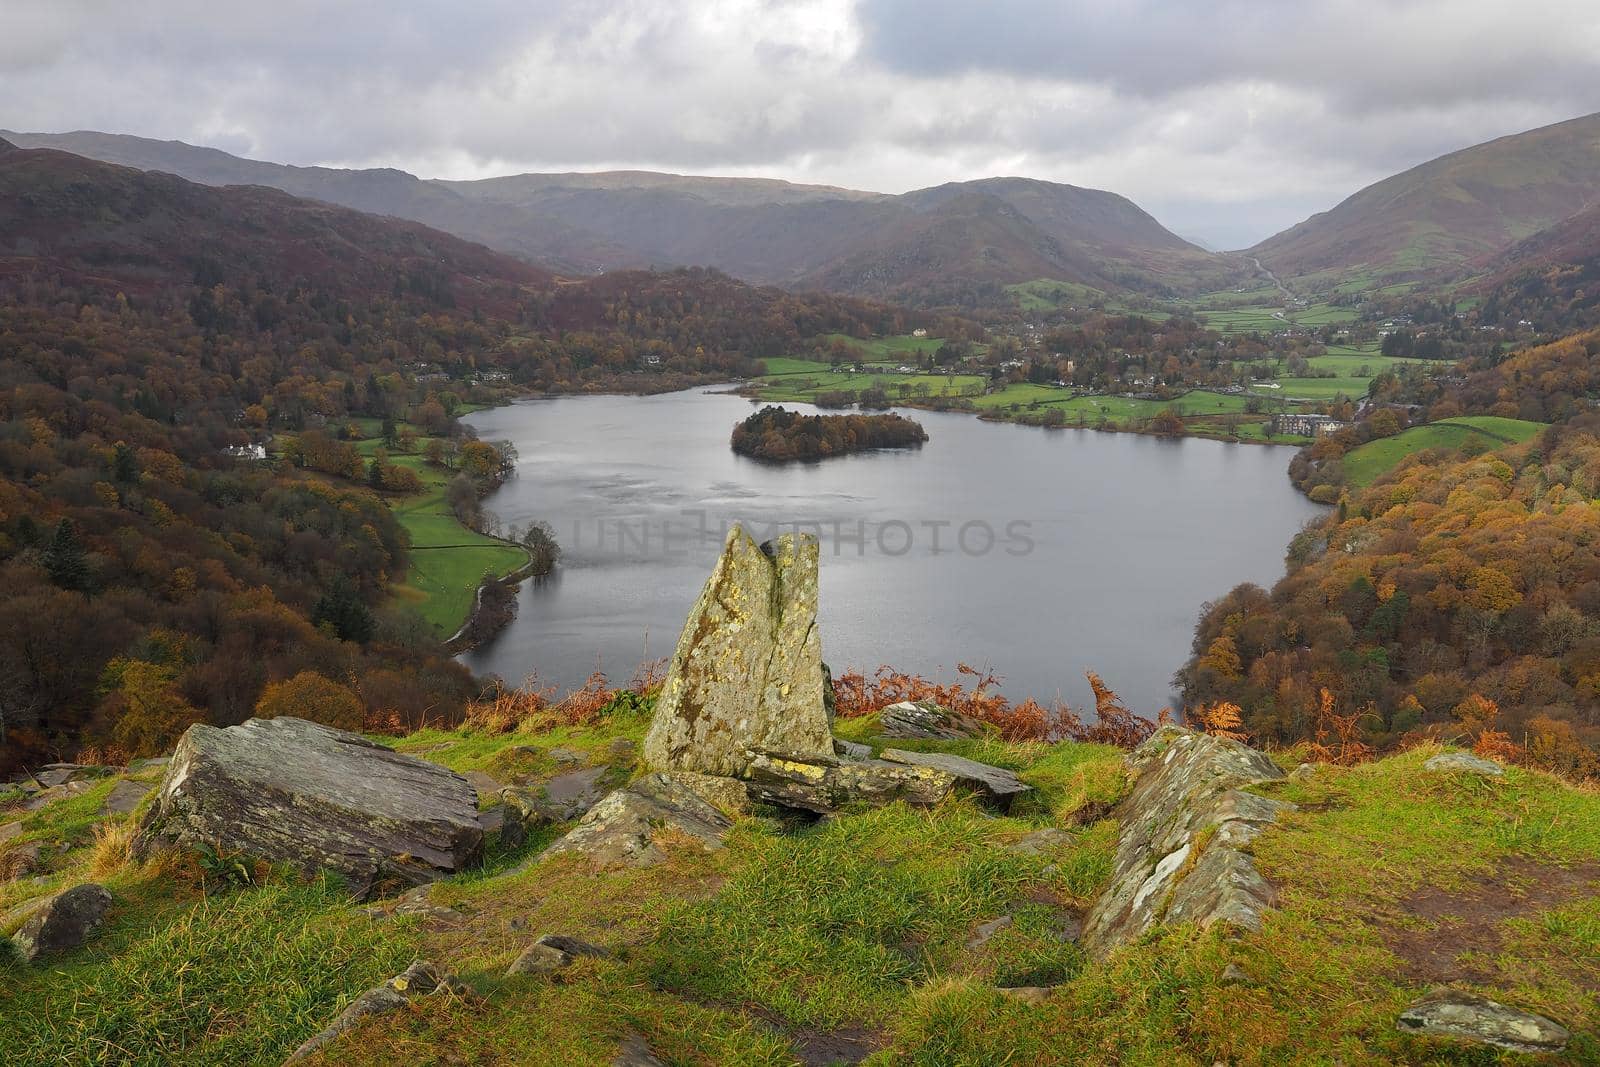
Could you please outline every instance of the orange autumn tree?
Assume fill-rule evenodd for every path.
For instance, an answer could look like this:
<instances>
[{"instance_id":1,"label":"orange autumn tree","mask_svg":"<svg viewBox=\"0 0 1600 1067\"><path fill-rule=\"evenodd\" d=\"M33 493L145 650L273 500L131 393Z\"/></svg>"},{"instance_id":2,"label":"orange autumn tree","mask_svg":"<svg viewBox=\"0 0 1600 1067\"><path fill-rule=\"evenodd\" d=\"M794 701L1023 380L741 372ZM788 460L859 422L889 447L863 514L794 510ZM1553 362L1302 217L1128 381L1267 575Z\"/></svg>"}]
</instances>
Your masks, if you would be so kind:
<instances>
[{"instance_id":1,"label":"orange autumn tree","mask_svg":"<svg viewBox=\"0 0 1600 1067\"><path fill-rule=\"evenodd\" d=\"M1238 705L1227 701L1220 701L1210 705L1201 705L1185 714L1190 723L1210 735L1242 742L1249 740L1249 732L1243 726L1242 710Z\"/></svg>"}]
</instances>

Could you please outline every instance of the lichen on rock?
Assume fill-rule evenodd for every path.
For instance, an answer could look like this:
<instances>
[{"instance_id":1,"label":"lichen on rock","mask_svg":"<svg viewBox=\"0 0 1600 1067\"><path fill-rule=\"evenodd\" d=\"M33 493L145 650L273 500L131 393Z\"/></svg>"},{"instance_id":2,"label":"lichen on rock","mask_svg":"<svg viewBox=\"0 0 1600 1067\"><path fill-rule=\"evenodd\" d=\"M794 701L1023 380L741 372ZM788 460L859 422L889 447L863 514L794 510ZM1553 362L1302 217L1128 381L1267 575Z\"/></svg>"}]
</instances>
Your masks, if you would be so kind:
<instances>
[{"instance_id":1,"label":"lichen on rock","mask_svg":"<svg viewBox=\"0 0 1600 1067\"><path fill-rule=\"evenodd\" d=\"M811 535L786 535L760 547L736 524L679 638L645 743L645 759L652 769L689 771L712 775L739 776L749 767L749 749L806 757L830 755L834 752L827 709L826 677L817 628L818 543Z\"/></svg>"},{"instance_id":2,"label":"lichen on rock","mask_svg":"<svg viewBox=\"0 0 1600 1067\"><path fill-rule=\"evenodd\" d=\"M1275 892L1257 870L1245 846L1292 805L1246 792L1243 787L1284 777L1268 756L1238 742L1170 726L1161 728L1128 758L1138 778L1121 808L1121 829L1113 878L1089 911L1082 940L1092 954L1101 958L1162 922L1192 922L1204 928L1220 922L1244 929L1258 929L1262 914L1275 904Z\"/></svg>"}]
</instances>

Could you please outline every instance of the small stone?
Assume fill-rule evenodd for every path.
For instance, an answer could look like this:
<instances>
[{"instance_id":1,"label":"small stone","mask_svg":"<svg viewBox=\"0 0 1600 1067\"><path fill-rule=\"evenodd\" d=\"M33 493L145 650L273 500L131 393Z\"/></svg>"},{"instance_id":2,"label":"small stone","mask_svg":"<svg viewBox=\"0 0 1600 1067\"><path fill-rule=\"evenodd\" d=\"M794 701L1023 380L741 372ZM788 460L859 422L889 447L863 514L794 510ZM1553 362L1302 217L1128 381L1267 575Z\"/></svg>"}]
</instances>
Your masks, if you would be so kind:
<instances>
[{"instance_id":1,"label":"small stone","mask_svg":"<svg viewBox=\"0 0 1600 1067\"><path fill-rule=\"evenodd\" d=\"M525 822L535 825L569 822L586 814L604 795L600 782L608 769L603 767L591 767L559 774L539 785L506 788L501 794L508 808L518 813Z\"/></svg>"},{"instance_id":2,"label":"small stone","mask_svg":"<svg viewBox=\"0 0 1600 1067\"><path fill-rule=\"evenodd\" d=\"M471 784L478 794L480 801L497 796L506 787L492 776L480 770L468 770L461 775Z\"/></svg>"},{"instance_id":3,"label":"small stone","mask_svg":"<svg viewBox=\"0 0 1600 1067\"><path fill-rule=\"evenodd\" d=\"M518 956L509 967L506 973L507 977L519 975L548 975L556 973L571 965L572 959L569 955L551 946L536 943L531 945Z\"/></svg>"},{"instance_id":4,"label":"small stone","mask_svg":"<svg viewBox=\"0 0 1600 1067\"><path fill-rule=\"evenodd\" d=\"M22 879L38 870L42 855L42 848L39 842L28 842L10 847L0 853L0 882L14 881Z\"/></svg>"},{"instance_id":5,"label":"small stone","mask_svg":"<svg viewBox=\"0 0 1600 1067\"><path fill-rule=\"evenodd\" d=\"M873 759L873 750L870 745L834 738L833 742L835 754L843 759L857 761Z\"/></svg>"},{"instance_id":6,"label":"small stone","mask_svg":"<svg viewBox=\"0 0 1600 1067\"><path fill-rule=\"evenodd\" d=\"M484 835L483 839L486 848L516 849L526 841L526 827L520 811L502 803L479 812L478 819Z\"/></svg>"},{"instance_id":7,"label":"small stone","mask_svg":"<svg viewBox=\"0 0 1600 1067\"><path fill-rule=\"evenodd\" d=\"M588 763L585 754L572 749L563 747L555 747L548 750L547 754L550 759L556 763L574 765L582 765Z\"/></svg>"},{"instance_id":8,"label":"small stone","mask_svg":"<svg viewBox=\"0 0 1600 1067\"><path fill-rule=\"evenodd\" d=\"M145 797L154 789L154 783L125 780L118 783L108 796L102 807L102 814L111 815L124 815L131 814Z\"/></svg>"},{"instance_id":9,"label":"small stone","mask_svg":"<svg viewBox=\"0 0 1600 1067\"><path fill-rule=\"evenodd\" d=\"M904 739L956 740L981 736L986 730L981 720L951 710L931 701L904 701L884 707L879 713L881 731L885 736Z\"/></svg>"},{"instance_id":10,"label":"small stone","mask_svg":"<svg viewBox=\"0 0 1600 1067\"><path fill-rule=\"evenodd\" d=\"M73 887L51 898L31 916L13 936L13 941L24 959L31 962L42 956L64 952L80 947L96 933L103 923L112 902L111 894L102 886L90 883Z\"/></svg>"},{"instance_id":11,"label":"small stone","mask_svg":"<svg viewBox=\"0 0 1600 1067\"><path fill-rule=\"evenodd\" d=\"M1074 836L1069 832L1056 828L1042 828L1030 832L1015 841L1001 846L1007 850L1027 855L1040 855L1068 845L1074 840Z\"/></svg>"},{"instance_id":12,"label":"small stone","mask_svg":"<svg viewBox=\"0 0 1600 1067\"><path fill-rule=\"evenodd\" d=\"M667 1063L656 1055L642 1036L632 1033L622 1040L617 1056L612 1060L612 1067L667 1067Z\"/></svg>"},{"instance_id":13,"label":"small stone","mask_svg":"<svg viewBox=\"0 0 1600 1067\"><path fill-rule=\"evenodd\" d=\"M600 865L652 866L667 858L655 842L663 831L694 842L709 850L721 849L731 820L687 787L661 774L647 775L605 797L590 810L568 834L544 852L546 857L568 853L577 853Z\"/></svg>"},{"instance_id":14,"label":"small stone","mask_svg":"<svg viewBox=\"0 0 1600 1067\"><path fill-rule=\"evenodd\" d=\"M507 970L507 976L531 974L552 975L569 967L581 956L605 958L611 955L607 950L575 938L557 934L548 934L541 937L520 954Z\"/></svg>"},{"instance_id":15,"label":"small stone","mask_svg":"<svg viewBox=\"0 0 1600 1067\"><path fill-rule=\"evenodd\" d=\"M997 990L1004 995L1029 1005L1036 1006L1042 1005L1047 1002L1054 990L1054 987L1044 986L1023 986L1021 987L1001 987Z\"/></svg>"},{"instance_id":16,"label":"small stone","mask_svg":"<svg viewBox=\"0 0 1600 1067\"><path fill-rule=\"evenodd\" d=\"M1288 776L1289 780L1299 782L1307 781L1312 779L1316 773L1316 769L1311 763L1300 763Z\"/></svg>"},{"instance_id":17,"label":"small stone","mask_svg":"<svg viewBox=\"0 0 1600 1067\"><path fill-rule=\"evenodd\" d=\"M1405 1009L1398 1018L1397 1025L1402 1031L1469 1040L1513 1051L1533 1053L1551 1053L1563 1050L1571 1037L1568 1030L1547 1017L1513 1008L1476 994L1442 988L1434 990Z\"/></svg>"},{"instance_id":18,"label":"small stone","mask_svg":"<svg viewBox=\"0 0 1600 1067\"><path fill-rule=\"evenodd\" d=\"M469 990L457 977L439 971L427 961L416 961L402 973L382 984L361 994L327 1028L308 1040L292 1053L284 1063L294 1063L307 1057L334 1041L343 1033L369 1017L396 1012L411 1000L439 993L464 993Z\"/></svg>"},{"instance_id":19,"label":"small stone","mask_svg":"<svg viewBox=\"0 0 1600 1067\"><path fill-rule=\"evenodd\" d=\"M1501 777L1505 771L1500 764L1468 753L1452 752L1433 756L1424 762L1423 767L1425 771L1436 773L1458 772L1490 777Z\"/></svg>"},{"instance_id":20,"label":"small stone","mask_svg":"<svg viewBox=\"0 0 1600 1067\"><path fill-rule=\"evenodd\" d=\"M612 762L625 764L634 762L637 758L638 752L638 744L630 738L614 738L607 746L608 757Z\"/></svg>"},{"instance_id":21,"label":"small stone","mask_svg":"<svg viewBox=\"0 0 1600 1067\"><path fill-rule=\"evenodd\" d=\"M1013 917L1008 914L979 925L975 930L973 935L966 943L965 947L969 950L976 950L982 948L998 932L1009 927L1013 924Z\"/></svg>"},{"instance_id":22,"label":"small stone","mask_svg":"<svg viewBox=\"0 0 1600 1067\"><path fill-rule=\"evenodd\" d=\"M1236 963L1230 962L1224 969L1220 978L1221 985L1226 986L1254 984L1248 973Z\"/></svg>"},{"instance_id":23,"label":"small stone","mask_svg":"<svg viewBox=\"0 0 1600 1067\"><path fill-rule=\"evenodd\" d=\"M23 831L23 823L19 821L0 825L0 843L20 835Z\"/></svg>"}]
</instances>

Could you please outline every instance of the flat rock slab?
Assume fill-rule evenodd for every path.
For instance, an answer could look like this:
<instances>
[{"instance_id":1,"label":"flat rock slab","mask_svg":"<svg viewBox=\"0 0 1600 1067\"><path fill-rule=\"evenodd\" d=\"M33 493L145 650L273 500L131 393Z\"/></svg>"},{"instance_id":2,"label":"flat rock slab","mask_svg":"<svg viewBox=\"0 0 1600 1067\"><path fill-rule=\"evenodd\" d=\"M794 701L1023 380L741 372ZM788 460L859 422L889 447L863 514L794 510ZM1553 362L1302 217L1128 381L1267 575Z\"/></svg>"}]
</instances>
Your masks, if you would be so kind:
<instances>
[{"instance_id":1,"label":"flat rock slab","mask_svg":"<svg viewBox=\"0 0 1600 1067\"><path fill-rule=\"evenodd\" d=\"M1424 761L1423 768L1427 772L1438 773L1458 772L1490 777L1502 777L1505 769L1498 763L1467 753L1453 752L1439 754Z\"/></svg>"},{"instance_id":2,"label":"flat rock slab","mask_svg":"<svg viewBox=\"0 0 1600 1067\"><path fill-rule=\"evenodd\" d=\"M131 814L145 797L155 789L155 783L125 780L120 782L114 787L102 806L102 814L111 815L124 815Z\"/></svg>"},{"instance_id":3,"label":"flat rock slab","mask_svg":"<svg viewBox=\"0 0 1600 1067\"><path fill-rule=\"evenodd\" d=\"M751 798L786 807L826 814L853 803L881 805L898 800L921 806L933 806L952 794L958 779L953 773L937 768L881 760L842 760L836 757L804 758L766 753L752 753L745 779Z\"/></svg>"},{"instance_id":4,"label":"flat rock slab","mask_svg":"<svg viewBox=\"0 0 1600 1067\"><path fill-rule=\"evenodd\" d=\"M345 876L363 896L384 883L419 884L463 870L478 862L483 844L475 791L464 778L440 766L390 750L358 735L284 716L223 729L202 725L191 727L182 738L135 842L140 856L163 844L216 849L294 865L308 873L325 868Z\"/></svg>"},{"instance_id":5,"label":"flat rock slab","mask_svg":"<svg viewBox=\"0 0 1600 1067\"><path fill-rule=\"evenodd\" d=\"M1237 742L1172 726L1162 727L1131 754L1128 760L1137 777L1133 790L1119 808L1121 828L1112 879L1086 916L1082 940L1093 957L1102 958L1163 922L1193 922L1204 928L1220 922L1247 930L1259 929L1262 913L1276 903L1275 891L1258 872L1245 846L1293 805L1243 792L1243 786L1283 778L1282 772L1265 754Z\"/></svg>"},{"instance_id":6,"label":"flat rock slab","mask_svg":"<svg viewBox=\"0 0 1600 1067\"><path fill-rule=\"evenodd\" d=\"M905 739L954 740L981 736L985 731L985 724L977 719L944 707L932 701L904 701L881 708L879 714L881 730L884 736Z\"/></svg>"},{"instance_id":7,"label":"flat rock slab","mask_svg":"<svg viewBox=\"0 0 1600 1067\"><path fill-rule=\"evenodd\" d=\"M501 794L508 806L518 812L523 820L534 825L564 823L583 816L605 795L601 781L609 768L593 767L560 774L539 785L507 788Z\"/></svg>"},{"instance_id":8,"label":"flat rock slab","mask_svg":"<svg viewBox=\"0 0 1600 1067\"><path fill-rule=\"evenodd\" d=\"M730 529L724 548L679 637L644 745L646 764L655 770L680 770L720 776L741 776L748 766L749 749L807 756L832 756L833 748L817 617L819 551L816 537L787 535L759 548L737 523Z\"/></svg>"},{"instance_id":9,"label":"flat rock slab","mask_svg":"<svg viewBox=\"0 0 1600 1067\"><path fill-rule=\"evenodd\" d=\"M22 833L24 828L22 822L18 821L0 825L0 842L6 841L18 836Z\"/></svg>"},{"instance_id":10,"label":"flat rock slab","mask_svg":"<svg viewBox=\"0 0 1600 1067\"><path fill-rule=\"evenodd\" d=\"M87 942L101 927L112 903L111 895L102 885L85 884L71 888L48 899L12 936L12 941L24 959L31 962L43 956L70 951Z\"/></svg>"},{"instance_id":11,"label":"flat rock slab","mask_svg":"<svg viewBox=\"0 0 1600 1067\"><path fill-rule=\"evenodd\" d=\"M975 787L1000 806L1007 808L1016 796L1032 790L1014 772L951 754L914 752L885 748L880 757L886 761L937 769L953 775L961 785Z\"/></svg>"},{"instance_id":12,"label":"flat rock slab","mask_svg":"<svg viewBox=\"0 0 1600 1067\"><path fill-rule=\"evenodd\" d=\"M1544 1016L1513 1008L1479 995L1451 989L1436 989L1400 1013L1397 1025L1402 1031L1468 1040L1519 1052L1549 1053L1563 1051L1571 1036L1566 1028Z\"/></svg>"},{"instance_id":13,"label":"flat rock slab","mask_svg":"<svg viewBox=\"0 0 1600 1067\"><path fill-rule=\"evenodd\" d=\"M599 865L651 866L666 860L659 843L664 834L692 842L708 850L719 850L732 821L688 787L663 774L650 774L607 796L594 806L567 835L549 847L543 855L578 854Z\"/></svg>"}]
</instances>

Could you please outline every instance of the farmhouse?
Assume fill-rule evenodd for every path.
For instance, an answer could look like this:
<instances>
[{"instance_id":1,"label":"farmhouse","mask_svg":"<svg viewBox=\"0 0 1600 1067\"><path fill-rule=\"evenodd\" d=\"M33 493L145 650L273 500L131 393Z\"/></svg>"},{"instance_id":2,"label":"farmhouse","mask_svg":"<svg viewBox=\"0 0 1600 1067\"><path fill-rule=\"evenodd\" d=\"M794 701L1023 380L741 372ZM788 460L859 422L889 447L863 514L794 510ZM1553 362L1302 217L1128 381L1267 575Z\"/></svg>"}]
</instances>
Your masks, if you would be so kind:
<instances>
[{"instance_id":1,"label":"farmhouse","mask_svg":"<svg viewBox=\"0 0 1600 1067\"><path fill-rule=\"evenodd\" d=\"M1313 437L1328 434L1345 428L1350 424L1329 415L1311 414L1285 414L1277 417L1278 429L1279 433Z\"/></svg>"}]
</instances>

